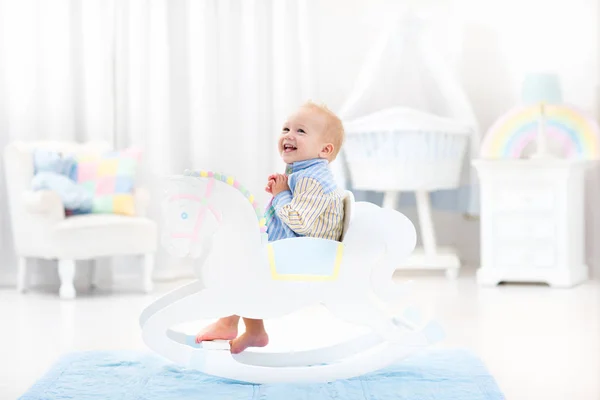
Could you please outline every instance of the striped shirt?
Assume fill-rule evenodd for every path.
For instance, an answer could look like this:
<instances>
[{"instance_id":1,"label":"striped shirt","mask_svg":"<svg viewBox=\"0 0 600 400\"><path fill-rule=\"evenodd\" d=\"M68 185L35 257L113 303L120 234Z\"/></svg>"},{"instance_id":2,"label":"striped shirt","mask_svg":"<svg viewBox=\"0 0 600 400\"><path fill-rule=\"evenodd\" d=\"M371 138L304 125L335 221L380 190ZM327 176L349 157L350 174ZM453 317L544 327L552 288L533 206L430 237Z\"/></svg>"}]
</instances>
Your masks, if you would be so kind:
<instances>
[{"instance_id":1,"label":"striped shirt","mask_svg":"<svg viewBox=\"0 0 600 400\"><path fill-rule=\"evenodd\" d=\"M343 197L337 190L334 178L328 166L328 161L323 159L311 159L290 164L287 169L289 190L281 192L274 197L266 213L267 223L267 233L270 241L288 238L307 236L339 241L343 227Z\"/></svg>"}]
</instances>

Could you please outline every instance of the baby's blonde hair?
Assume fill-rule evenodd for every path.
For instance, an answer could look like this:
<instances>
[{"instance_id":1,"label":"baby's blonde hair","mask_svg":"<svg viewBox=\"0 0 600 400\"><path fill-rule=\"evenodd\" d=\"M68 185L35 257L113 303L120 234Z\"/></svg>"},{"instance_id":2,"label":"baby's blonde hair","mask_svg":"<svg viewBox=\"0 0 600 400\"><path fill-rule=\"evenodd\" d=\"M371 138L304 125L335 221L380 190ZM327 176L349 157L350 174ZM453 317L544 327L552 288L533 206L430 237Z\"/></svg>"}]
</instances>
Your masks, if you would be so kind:
<instances>
[{"instance_id":1,"label":"baby's blonde hair","mask_svg":"<svg viewBox=\"0 0 600 400\"><path fill-rule=\"evenodd\" d=\"M342 122L339 117L324 104L318 104L312 101L308 101L301 107L308 108L319 111L327 117L327 124L325 130L325 136L326 140L330 140L334 147L334 151L329 158L329 162L335 160L343 144L345 137L345 131Z\"/></svg>"}]
</instances>

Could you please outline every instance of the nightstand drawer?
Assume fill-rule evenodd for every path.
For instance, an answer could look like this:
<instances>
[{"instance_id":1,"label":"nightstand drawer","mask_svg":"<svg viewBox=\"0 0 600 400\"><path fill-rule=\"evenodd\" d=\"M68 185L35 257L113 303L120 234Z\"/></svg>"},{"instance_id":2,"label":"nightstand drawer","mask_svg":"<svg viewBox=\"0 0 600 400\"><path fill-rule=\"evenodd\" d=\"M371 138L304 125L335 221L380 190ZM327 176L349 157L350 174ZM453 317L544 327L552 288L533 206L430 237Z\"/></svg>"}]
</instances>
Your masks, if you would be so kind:
<instances>
[{"instance_id":1,"label":"nightstand drawer","mask_svg":"<svg viewBox=\"0 0 600 400\"><path fill-rule=\"evenodd\" d=\"M542 244L529 246L519 245L500 245L496 250L496 258L495 256L496 265L500 267L544 267L549 268L555 265L555 248L550 244Z\"/></svg>"},{"instance_id":2,"label":"nightstand drawer","mask_svg":"<svg viewBox=\"0 0 600 400\"><path fill-rule=\"evenodd\" d=\"M537 217L501 217L499 216L495 218L495 231L496 235L499 240L521 239L525 240L530 239L536 240L543 239L553 239L555 236L555 223L551 218Z\"/></svg>"},{"instance_id":3,"label":"nightstand drawer","mask_svg":"<svg viewBox=\"0 0 600 400\"><path fill-rule=\"evenodd\" d=\"M508 187L501 190L497 190L497 195L495 201L497 211L550 211L554 209L555 205L555 193L551 188L545 187L530 188L524 187Z\"/></svg>"}]
</instances>

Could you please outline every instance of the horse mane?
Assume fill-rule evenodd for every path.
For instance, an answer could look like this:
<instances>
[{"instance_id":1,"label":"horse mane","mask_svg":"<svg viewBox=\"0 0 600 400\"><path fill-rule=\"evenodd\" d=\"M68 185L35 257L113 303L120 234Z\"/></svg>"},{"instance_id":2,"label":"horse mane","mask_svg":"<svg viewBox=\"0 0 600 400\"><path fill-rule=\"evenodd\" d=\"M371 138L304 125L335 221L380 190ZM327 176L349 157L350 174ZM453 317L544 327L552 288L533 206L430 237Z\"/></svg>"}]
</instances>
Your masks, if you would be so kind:
<instances>
[{"instance_id":1,"label":"horse mane","mask_svg":"<svg viewBox=\"0 0 600 400\"><path fill-rule=\"evenodd\" d=\"M264 212L260 207L253 194L248 190L237 180L233 176L211 171L199 170L201 171L189 170L185 170L183 175L188 177L205 178L211 178L224 183L236 189L247 199L254 210L257 217L258 225L261 235L267 240L267 233L266 220L264 217Z\"/></svg>"}]
</instances>

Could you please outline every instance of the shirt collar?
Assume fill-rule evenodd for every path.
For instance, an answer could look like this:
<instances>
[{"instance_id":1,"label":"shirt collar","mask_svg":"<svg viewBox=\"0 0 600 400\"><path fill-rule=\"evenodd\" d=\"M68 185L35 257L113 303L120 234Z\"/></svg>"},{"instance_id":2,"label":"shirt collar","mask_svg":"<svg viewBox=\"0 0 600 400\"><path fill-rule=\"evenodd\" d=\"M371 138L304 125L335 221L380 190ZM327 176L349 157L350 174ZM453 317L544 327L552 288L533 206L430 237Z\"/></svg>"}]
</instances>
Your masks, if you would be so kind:
<instances>
[{"instance_id":1,"label":"shirt collar","mask_svg":"<svg viewBox=\"0 0 600 400\"><path fill-rule=\"evenodd\" d=\"M315 158L315 159L304 160L295 162L291 164L287 164L286 169L286 174L290 174L319 165L325 166L328 164L328 160L326 159Z\"/></svg>"}]
</instances>

